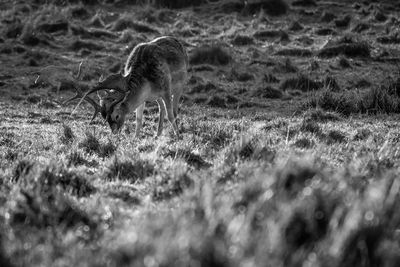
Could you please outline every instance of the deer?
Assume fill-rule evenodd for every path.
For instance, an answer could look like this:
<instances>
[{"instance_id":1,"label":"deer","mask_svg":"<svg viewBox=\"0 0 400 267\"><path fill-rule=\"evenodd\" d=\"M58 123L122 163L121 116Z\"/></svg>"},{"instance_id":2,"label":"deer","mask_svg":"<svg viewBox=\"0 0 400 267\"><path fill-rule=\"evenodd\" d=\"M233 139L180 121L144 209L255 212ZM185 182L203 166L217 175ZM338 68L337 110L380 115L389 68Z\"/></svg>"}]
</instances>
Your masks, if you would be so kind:
<instances>
[{"instance_id":1,"label":"deer","mask_svg":"<svg viewBox=\"0 0 400 267\"><path fill-rule=\"evenodd\" d=\"M159 116L156 137L158 137L162 134L165 115L172 126L175 136L179 138L179 132L176 119L178 115L179 102L188 76L188 55L182 43L176 38L169 36L162 36L151 41L138 44L133 49L128 57L123 70L117 74L112 74L104 79L100 78L97 84L90 90L84 94L78 88L76 95L64 102L64 104L76 99L81 99L74 111L84 99L93 106L95 110L91 120L92 122L99 113L108 124L113 134L119 133L125 121L126 117L131 111L136 110L136 121L135 138L139 137L142 127L143 113L146 101L157 101L159 109ZM96 103L89 95L96 91L100 102ZM106 92L105 96L99 93ZM80 68L77 76L77 78L80 74Z\"/></svg>"}]
</instances>

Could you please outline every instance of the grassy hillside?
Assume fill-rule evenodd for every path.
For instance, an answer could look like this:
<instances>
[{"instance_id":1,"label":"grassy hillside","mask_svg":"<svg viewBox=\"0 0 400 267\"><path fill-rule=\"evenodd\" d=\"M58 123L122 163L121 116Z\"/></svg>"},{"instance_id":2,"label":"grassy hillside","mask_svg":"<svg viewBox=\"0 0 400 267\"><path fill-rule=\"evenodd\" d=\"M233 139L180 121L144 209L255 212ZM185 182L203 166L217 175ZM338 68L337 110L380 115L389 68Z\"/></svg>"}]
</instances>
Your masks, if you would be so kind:
<instances>
[{"instance_id":1,"label":"grassy hillside","mask_svg":"<svg viewBox=\"0 0 400 267\"><path fill-rule=\"evenodd\" d=\"M0 71L0 266L352 266L396 266L400 259L400 170L400 72L399 5L393 1L270 1L211 1L197 1L193 7L186 1L156 1L152 4L136 1L57 1L50 3L38 0L30 4L20 1L0 3L0 57L2 64ZM144 126L141 138L134 139L135 114L131 114L121 134L112 135L108 126L98 118L90 125L92 108L85 103L71 116L74 105L66 107L59 104L72 95L76 85L85 90L96 84L100 75L118 72L133 47L140 42L151 40L160 35L174 35L182 40L190 55L190 77L179 113L181 138L176 139L169 123L162 137L154 138L159 108L150 102L144 112ZM79 82L73 79L82 60L83 78Z\"/></svg>"}]
</instances>

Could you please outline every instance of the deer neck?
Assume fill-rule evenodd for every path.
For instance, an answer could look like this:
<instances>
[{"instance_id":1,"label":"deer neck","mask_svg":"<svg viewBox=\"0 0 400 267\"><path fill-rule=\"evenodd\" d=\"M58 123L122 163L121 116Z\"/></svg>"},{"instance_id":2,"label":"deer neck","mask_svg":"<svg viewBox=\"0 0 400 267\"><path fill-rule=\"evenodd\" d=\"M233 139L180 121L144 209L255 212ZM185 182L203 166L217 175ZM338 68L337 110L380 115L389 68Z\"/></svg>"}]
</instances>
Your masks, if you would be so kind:
<instances>
[{"instance_id":1,"label":"deer neck","mask_svg":"<svg viewBox=\"0 0 400 267\"><path fill-rule=\"evenodd\" d=\"M129 92L125 100L129 111L135 110L148 99L151 95L151 89L150 84L147 80L143 80L139 82L138 81L130 83L129 90Z\"/></svg>"}]
</instances>

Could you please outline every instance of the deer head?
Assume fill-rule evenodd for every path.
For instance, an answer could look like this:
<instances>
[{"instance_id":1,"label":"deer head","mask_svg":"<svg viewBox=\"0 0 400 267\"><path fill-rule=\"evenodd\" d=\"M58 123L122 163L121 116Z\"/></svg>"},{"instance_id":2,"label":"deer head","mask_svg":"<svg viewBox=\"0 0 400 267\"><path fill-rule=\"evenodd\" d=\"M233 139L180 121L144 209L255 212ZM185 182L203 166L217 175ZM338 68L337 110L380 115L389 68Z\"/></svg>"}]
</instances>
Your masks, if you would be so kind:
<instances>
[{"instance_id":1,"label":"deer head","mask_svg":"<svg viewBox=\"0 0 400 267\"><path fill-rule=\"evenodd\" d=\"M121 101L123 100L127 93L127 86L128 76L121 73L116 74L112 74L104 79L100 78L96 86L84 94L79 89L75 89L77 92L75 96L71 98L64 102L65 104L71 101L79 98L81 99L75 108L73 112L74 112L83 100L87 101L93 106L95 110L91 120L92 122L96 117L99 112L104 120L108 122L113 133L117 133L123 124L125 117L115 112L113 112L115 107L119 109ZM93 93L96 91L100 102L98 103L88 96ZM80 67L79 72L76 79L78 79L80 74Z\"/></svg>"}]
</instances>

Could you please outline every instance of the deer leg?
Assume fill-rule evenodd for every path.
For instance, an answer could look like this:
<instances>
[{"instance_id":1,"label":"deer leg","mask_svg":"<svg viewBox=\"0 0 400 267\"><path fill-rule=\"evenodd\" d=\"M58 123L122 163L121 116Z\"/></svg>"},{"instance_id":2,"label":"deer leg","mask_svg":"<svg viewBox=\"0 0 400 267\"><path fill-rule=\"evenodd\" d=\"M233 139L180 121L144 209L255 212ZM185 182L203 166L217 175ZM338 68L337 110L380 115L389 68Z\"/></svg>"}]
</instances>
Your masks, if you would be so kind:
<instances>
[{"instance_id":1,"label":"deer leg","mask_svg":"<svg viewBox=\"0 0 400 267\"><path fill-rule=\"evenodd\" d=\"M175 94L173 97L173 111L177 126L179 127L180 123L180 120L178 116L179 110L179 106L180 94Z\"/></svg>"},{"instance_id":2,"label":"deer leg","mask_svg":"<svg viewBox=\"0 0 400 267\"><path fill-rule=\"evenodd\" d=\"M180 94L175 94L173 97L173 110L175 118L177 118L178 117L179 107Z\"/></svg>"},{"instance_id":3,"label":"deer leg","mask_svg":"<svg viewBox=\"0 0 400 267\"><path fill-rule=\"evenodd\" d=\"M139 106L136 110L136 122L135 137L139 138L140 137L140 133L142 126L143 113L145 106L145 102Z\"/></svg>"},{"instance_id":4,"label":"deer leg","mask_svg":"<svg viewBox=\"0 0 400 267\"><path fill-rule=\"evenodd\" d=\"M163 126L165 115L165 107L164 103L162 99L158 99L157 101L159 108L159 116L157 132L157 137L161 135L163 130Z\"/></svg>"},{"instance_id":5,"label":"deer leg","mask_svg":"<svg viewBox=\"0 0 400 267\"><path fill-rule=\"evenodd\" d=\"M171 97L170 93L167 93L163 98L167 114L167 117L171 124L175 133L176 137L179 137L179 131L176 122L173 110L173 106L172 104Z\"/></svg>"}]
</instances>

